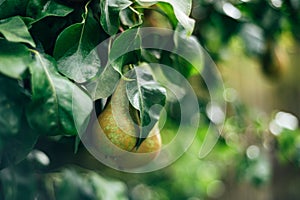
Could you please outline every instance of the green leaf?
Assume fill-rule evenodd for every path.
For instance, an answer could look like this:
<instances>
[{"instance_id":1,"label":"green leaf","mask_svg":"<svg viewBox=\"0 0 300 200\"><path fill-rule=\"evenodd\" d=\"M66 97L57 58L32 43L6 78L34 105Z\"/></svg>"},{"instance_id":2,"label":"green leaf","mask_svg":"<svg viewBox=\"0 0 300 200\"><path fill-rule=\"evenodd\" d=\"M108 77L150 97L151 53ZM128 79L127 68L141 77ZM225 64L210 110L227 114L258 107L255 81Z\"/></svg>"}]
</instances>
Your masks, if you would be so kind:
<instances>
[{"instance_id":1,"label":"green leaf","mask_svg":"<svg viewBox=\"0 0 300 200\"><path fill-rule=\"evenodd\" d=\"M25 158L25 157L33 147L33 146L36 141L37 137L33 131L29 127L26 120L24 112L25 106L28 103L29 99L22 88L17 80L14 80L4 76L0 75L0 136L0 169L20 161Z\"/></svg>"},{"instance_id":2,"label":"green leaf","mask_svg":"<svg viewBox=\"0 0 300 200\"><path fill-rule=\"evenodd\" d=\"M32 101L27 110L27 117L31 126L45 134L52 135L75 135L80 132L85 128L87 121L92 110L92 101L88 95L66 78L60 75L56 70L56 64L54 59L42 55L36 52L35 61L30 65L32 94Z\"/></svg>"},{"instance_id":3,"label":"green leaf","mask_svg":"<svg viewBox=\"0 0 300 200\"><path fill-rule=\"evenodd\" d=\"M15 42L21 42L26 43L32 46L32 47L36 47L36 46L26 26L21 17L17 16L6 19L0 20L0 32L8 41Z\"/></svg>"},{"instance_id":4,"label":"green leaf","mask_svg":"<svg viewBox=\"0 0 300 200\"><path fill-rule=\"evenodd\" d=\"M0 184L3 186L1 190L4 195L4 199L12 200L15 199L34 199L36 196L41 194L40 190L42 190L40 186L42 185L40 179L36 179L36 166L33 161L29 163L27 160L17 165L8 167L2 170L1 169L0 176ZM26 198L24 198L24 194L26 194Z\"/></svg>"},{"instance_id":5,"label":"green leaf","mask_svg":"<svg viewBox=\"0 0 300 200\"><path fill-rule=\"evenodd\" d=\"M52 1L48 0L49 1L44 0L40 1L41 0L29 0L26 11L26 16L31 17L35 19L32 23L39 21L46 17L53 16L58 17L62 17L66 16L72 12L74 10L73 9L64 5L63 5L51 0Z\"/></svg>"},{"instance_id":6,"label":"green leaf","mask_svg":"<svg viewBox=\"0 0 300 200\"><path fill-rule=\"evenodd\" d=\"M42 20L35 23L32 23L28 25L32 28L30 28L30 32L34 35L35 40L39 42L38 45L39 43L38 49L40 49L44 52L48 52L51 55L53 55L53 50L55 43L56 40L58 36L61 32L66 26L69 26L68 21L68 19L64 18L47 17Z\"/></svg>"},{"instance_id":7,"label":"green leaf","mask_svg":"<svg viewBox=\"0 0 300 200\"><path fill-rule=\"evenodd\" d=\"M0 40L0 73L1 73L12 78L19 79L20 79L27 68L31 60L31 56L29 51L25 45L16 43L12 43L5 40Z\"/></svg>"},{"instance_id":8,"label":"green leaf","mask_svg":"<svg viewBox=\"0 0 300 200\"><path fill-rule=\"evenodd\" d=\"M139 13L138 11L131 7L128 7L120 11L119 17L122 24L131 28L141 25L143 22L142 17L142 13Z\"/></svg>"},{"instance_id":9,"label":"green leaf","mask_svg":"<svg viewBox=\"0 0 300 200\"><path fill-rule=\"evenodd\" d=\"M120 23L119 20L119 15L120 11L130 6L133 3L129 0L102 0L100 3L101 16L100 17L100 22L102 26L106 33L110 34L108 35L113 35L117 33L119 28Z\"/></svg>"},{"instance_id":10,"label":"green leaf","mask_svg":"<svg viewBox=\"0 0 300 200\"><path fill-rule=\"evenodd\" d=\"M20 131L15 135L10 136L6 137L0 137L0 169L2 169L10 165L16 164L17 163L23 160L33 148L36 142L38 137L34 131L29 127L26 121L24 114L20 116L22 118L20 126Z\"/></svg>"},{"instance_id":11,"label":"green leaf","mask_svg":"<svg viewBox=\"0 0 300 200\"><path fill-rule=\"evenodd\" d=\"M21 17L21 18L27 27L29 31L32 27L32 24L35 20L33 18L29 17ZM35 34L31 33L32 34L34 35Z\"/></svg>"},{"instance_id":12,"label":"green leaf","mask_svg":"<svg viewBox=\"0 0 300 200\"><path fill-rule=\"evenodd\" d=\"M119 73L115 70L111 64L107 62L108 58L110 44L111 40L110 39L104 41L99 45L97 47L99 53L100 59L102 62L103 60L102 65L99 69L99 71L96 76L84 84L85 89L86 88L93 100L95 100L109 97L113 92L120 78L120 77Z\"/></svg>"},{"instance_id":13,"label":"green leaf","mask_svg":"<svg viewBox=\"0 0 300 200\"><path fill-rule=\"evenodd\" d=\"M87 181L85 177L73 170L70 170L66 169L60 173L58 178L52 179L54 180L53 185L54 185L55 199L59 199L86 200L96 200L96 196L93 190L93 188L91 184Z\"/></svg>"},{"instance_id":14,"label":"green leaf","mask_svg":"<svg viewBox=\"0 0 300 200\"><path fill-rule=\"evenodd\" d=\"M26 7L28 0L0 0L0 19L2 19L18 15L23 16L25 15Z\"/></svg>"},{"instance_id":15,"label":"green leaf","mask_svg":"<svg viewBox=\"0 0 300 200\"><path fill-rule=\"evenodd\" d=\"M173 8L174 9L174 13L178 21L186 30L188 35L191 35L193 31L195 23L195 22L193 19L189 18L189 16L191 12L192 4L192 0L180 0L182 1L174 0L137 0L138 3L143 6L149 6L159 3L157 2L162 2L170 4Z\"/></svg>"},{"instance_id":16,"label":"green leaf","mask_svg":"<svg viewBox=\"0 0 300 200\"><path fill-rule=\"evenodd\" d=\"M126 90L128 98L130 102L135 109L139 110L140 118L141 123L139 140L137 142L136 147L138 148L142 142L147 136L159 119L161 110L165 104L166 96L166 89L159 84L159 83L155 81L152 75L150 70L145 66L140 66L135 68L129 72L129 78L134 80L130 81L126 84Z\"/></svg>"},{"instance_id":17,"label":"green leaf","mask_svg":"<svg viewBox=\"0 0 300 200\"><path fill-rule=\"evenodd\" d=\"M114 42L110 50L109 58L109 62L121 75L123 74L122 70L125 65L129 64L133 64L139 61L140 56L141 52L140 53L141 45L141 40L140 33L139 29L131 29L124 32L117 37Z\"/></svg>"},{"instance_id":18,"label":"green leaf","mask_svg":"<svg viewBox=\"0 0 300 200\"><path fill-rule=\"evenodd\" d=\"M17 134L20 130L22 119L23 121L22 116L24 105L26 101L26 99L28 100L22 89L18 84L17 80L10 79L4 76L0 75L0 114L1 112L0 119L0 136L8 136Z\"/></svg>"},{"instance_id":19,"label":"green leaf","mask_svg":"<svg viewBox=\"0 0 300 200\"><path fill-rule=\"evenodd\" d=\"M74 170L68 170L63 171L53 178L54 182L51 184L55 186L54 189L56 199L61 199L84 200L127 200L126 193L127 195L127 189L125 184L119 181L113 180L109 180L100 176L96 173L91 171L85 171L80 173Z\"/></svg>"},{"instance_id":20,"label":"green leaf","mask_svg":"<svg viewBox=\"0 0 300 200\"><path fill-rule=\"evenodd\" d=\"M187 77L198 74L202 71L204 60L202 49L196 37L192 36L187 36L184 31L179 31L177 30L174 35L174 41L175 45L174 52L178 56L173 57L173 68L177 69L179 72Z\"/></svg>"},{"instance_id":21,"label":"green leaf","mask_svg":"<svg viewBox=\"0 0 300 200\"><path fill-rule=\"evenodd\" d=\"M97 199L101 199L106 200L110 199L117 200L128 200L127 196L126 198L127 189L125 184L119 181L106 179L100 176L94 172L90 172L88 175L88 182L90 182L91 183L97 197Z\"/></svg>"},{"instance_id":22,"label":"green leaf","mask_svg":"<svg viewBox=\"0 0 300 200\"><path fill-rule=\"evenodd\" d=\"M86 87L92 97L93 100L101 99L102 98L106 98L110 96L113 92L120 78L119 73L110 65L106 65L103 70L99 76L96 76L96 78L90 82L87 83L85 87Z\"/></svg>"},{"instance_id":23,"label":"green leaf","mask_svg":"<svg viewBox=\"0 0 300 200\"><path fill-rule=\"evenodd\" d=\"M84 82L96 75L99 69L100 65L100 60L97 52L96 47L100 42L100 35L101 33L100 28L97 22L93 17L93 14L87 10L83 17L83 22L74 24L66 28L58 37L55 45L54 52L54 56L58 61L58 68L60 72L69 78L79 83Z\"/></svg>"}]
</instances>

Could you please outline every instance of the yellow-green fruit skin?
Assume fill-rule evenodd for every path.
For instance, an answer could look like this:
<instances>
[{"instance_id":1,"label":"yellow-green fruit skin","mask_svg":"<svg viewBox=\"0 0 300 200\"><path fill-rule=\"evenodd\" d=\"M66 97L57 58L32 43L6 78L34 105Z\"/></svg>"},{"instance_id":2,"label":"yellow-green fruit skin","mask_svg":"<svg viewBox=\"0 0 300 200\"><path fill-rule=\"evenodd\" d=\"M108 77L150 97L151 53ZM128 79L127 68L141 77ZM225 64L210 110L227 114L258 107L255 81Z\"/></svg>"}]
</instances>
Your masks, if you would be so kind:
<instances>
[{"instance_id":1,"label":"yellow-green fruit skin","mask_svg":"<svg viewBox=\"0 0 300 200\"><path fill-rule=\"evenodd\" d=\"M116 161L120 168L125 168L123 169L130 168L128 169L134 168L141 167L149 163L155 159L159 154L160 151L162 147L162 143L160 133L159 135L159 130L158 126L155 126L151 131L149 135L142 143L138 149L134 149L130 152L122 155L122 157L117 160Z\"/></svg>"},{"instance_id":2,"label":"yellow-green fruit skin","mask_svg":"<svg viewBox=\"0 0 300 200\"><path fill-rule=\"evenodd\" d=\"M140 167L147 164L157 157L161 148L162 144L158 126L157 125L150 131L149 135L142 143L138 149L135 148L138 137L138 128L131 116L129 110L131 109L126 94L125 81L121 80L107 105L103 111L99 116L97 121L95 121L93 128L93 144L97 152L104 156L109 163L115 163L120 169Z\"/></svg>"},{"instance_id":3,"label":"yellow-green fruit skin","mask_svg":"<svg viewBox=\"0 0 300 200\"><path fill-rule=\"evenodd\" d=\"M112 116L112 109L110 103L106 108L101 114L98 118L98 121L95 122L94 129L94 135L93 133L94 141L94 145L104 153L105 155L110 156L118 156L124 153L122 150L126 152L126 151L130 151L134 148L136 139L135 137L129 134L125 133L124 129L119 128L116 122Z\"/></svg>"},{"instance_id":4,"label":"yellow-green fruit skin","mask_svg":"<svg viewBox=\"0 0 300 200\"><path fill-rule=\"evenodd\" d=\"M106 155L109 156L118 156L123 153L127 151L131 151L134 147L136 142L136 138L135 124L132 119L129 112L130 106L126 93L126 86L124 80L120 80L116 88L114 93L111 98L102 112L99 116L93 127L94 131L94 145ZM121 151L124 150L124 152Z\"/></svg>"}]
</instances>

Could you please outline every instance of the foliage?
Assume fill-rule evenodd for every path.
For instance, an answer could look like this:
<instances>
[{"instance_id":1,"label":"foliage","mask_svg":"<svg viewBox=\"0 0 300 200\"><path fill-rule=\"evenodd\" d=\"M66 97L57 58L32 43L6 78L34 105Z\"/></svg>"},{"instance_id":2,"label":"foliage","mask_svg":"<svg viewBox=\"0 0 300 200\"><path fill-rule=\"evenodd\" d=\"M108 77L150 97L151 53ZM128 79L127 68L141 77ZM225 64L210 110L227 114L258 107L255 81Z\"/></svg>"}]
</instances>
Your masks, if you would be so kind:
<instances>
[{"instance_id":1,"label":"foliage","mask_svg":"<svg viewBox=\"0 0 300 200\"><path fill-rule=\"evenodd\" d=\"M265 1L261 0L243 1L194 0L192 5L192 0L88 0L0 0L0 169L0 199L129 199L181 199L209 197L214 198L220 197L224 189L228 171L233 169L237 180L249 182L258 187L270 182L272 171L268 154L273 148L282 162L290 162L299 166L300 160L298 125L292 127L282 124L279 119L260 118L258 112L247 109L239 100L229 101L228 115L225 122L224 131L214 149L205 159L198 160L198 152L211 121L206 112L208 101L200 95L199 103L202 119L195 142L187 153L174 164L165 169L150 174L136 175L120 174L96 163L91 168L101 169L99 173L67 165L78 157L77 164L83 164L88 155L73 154L73 147L77 153L84 151L78 136L88 125L95 104L97 114L101 111L99 104L111 96L120 78L127 81L126 94L129 101L139 112L142 126L145 126L136 145L139 146L150 130L160 118L161 108L165 105L169 106L168 115L162 135L165 141L171 141L178 127L176 120L179 112L174 111L165 87L168 81L180 88L180 84L169 75L163 73L159 74L152 68L154 63L170 66L188 79L200 73L205 63L199 41L215 60L222 59L230 41L234 38L239 38L244 44L244 49L247 54L260 59L262 69L268 76L275 77L279 74L280 66L274 64L277 60L275 49L278 38L283 32L290 32L296 41L300 41L300 7L298 1ZM154 41L153 46L171 46L172 53L161 49L144 49L142 29L149 26L163 28L176 31L170 41ZM107 175L119 179L124 182L110 180ZM201 91L206 90L202 84ZM156 103L161 106L153 108Z\"/></svg>"},{"instance_id":2,"label":"foliage","mask_svg":"<svg viewBox=\"0 0 300 200\"><path fill-rule=\"evenodd\" d=\"M108 97L112 94L120 76L125 79L125 73L128 65L132 69L126 89L128 98L132 104L139 112L143 127L136 145L138 147L158 120L160 115L161 108L153 109L153 104L159 104L164 107L166 99L166 90L155 78L153 72L142 64L147 60L145 55L154 55L150 50L142 50L142 40L139 30L147 25L148 18L142 14L148 10L160 12L169 9L163 15L167 16L172 22L174 31L178 26L186 41L190 40L194 25L194 20L188 17L191 11L191 1L187 0L179 2L170 0L158 1L103 0L77 1L43 0L10 1L5 0L0 2L0 86L1 100L0 109L1 113L0 122L0 168L4 170L1 176L4 199L19 199L22 193L28 191L28 198L35 198L39 195L38 184L50 184L52 175L34 174L36 169L30 169L31 163L28 159L36 147L36 142L43 138L54 138L75 137L87 127L92 113L94 101ZM75 172L66 170L54 176L53 184L58 188L43 187L41 195L47 194L53 198L106 199L122 199L124 188L106 181L96 174L91 173L86 177L82 177ZM180 71L192 72L195 65L200 69L201 63L193 62ZM183 46L183 51L194 46L199 47L198 42L192 38L188 46ZM105 51L99 52L98 46L102 42L107 45ZM111 187L120 188L120 193L109 194ZM172 56L163 51L159 51L160 57ZM24 185L21 180L25 178L29 181L30 185ZM28 166L32 173L24 174L23 172ZM10 175L15 173L18 180L14 180ZM77 151L80 144L76 141L75 150ZM20 193L10 193L17 188ZM130 49L133 40L135 49ZM16 166L14 165L25 159L25 161ZM99 184L102 189L96 190ZM75 188L75 193L69 192ZM119 37L116 33L122 33Z\"/></svg>"},{"instance_id":3,"label":"foliage","mask_svg":"<svg viewBox=\"0 0 300 200\"><path fill-rule=\"evenodd\" d=\"M12 117L8 118L5 114L1 115L2 137L29 132L36 137L27 137L28 143L33 144L40 135L52 136L57 135L65 136L70 135L75 135L86 127L93 107L93 100L110 96L119 78L117 71L123 76L123 67L129 64L133 66L138 65L143 59L137 59L131 55L120 55L130 45L122 42L131 40L126 39L126 32L135 26L143 27L143 20L142 15L145 10L155 5L160 6L158 1L147 3L143 1L132 2L128 0L116 1L82 1L74 3L55 1L40 1L29 0L25 1L3 1L0 5L1 12L0 19L0 55L1 59L0 66L1 78L8 90L1 90L2 101L1 110L7 110ZM153 79L146 78L141 86L141 81L145 78L144 74L149 73L148 77L152 76L150 71L145 73L140 70L132 77L138 81L128 83L128 97L136 108L140 111L143 126L147 125L151 128L158 119L159 113L150 112L151 102L158 103L164 106L165 90ZM194 21L188 17L191 9L191 2L179 3L175 1L163 1L174 8L175 15L170 16L175 23L183 26L189 34L193 30ZM107 50L108 59L100 56L96 48L102 41L119 32L125 32L117 38ZM95 97L88 95L86 89L93 84L96 79ZM147 136L148 129L141 132L141 137ZM3 148L0 155L6 154L7 150ZM137 31L137 45L141 42ZM8 140L1 140L5 147ZM102 87L110 88L103 92ZM7 165L1 162L1 168ZM158 102L157 95L162 97ZM12 93L11 89L19 92ZM14 163L14 159L7 159ZM18 6L17 10L11 9ZM25 131L23 127L28 127ZM112 65L107 61L111 61Z\"/></svg>"},{"instance_id":4,"label":"foliage","mask_svg":"<svg viewBox=\"0 0 300 200\"><path fill-rule=\"evenodd\" d=\"M1 190L3 193L5 199L23 199L28 200L36 198L45 199L69 199L69 198L81 200L81 199L90 200L108 199L127 200L126 195L127 189L124 183L105 178L94 172L78 168L79 169L65 169L57 172L45 173L38 172L43 169L45 162L42 152L36 150L29 154L27 159L22 162L17 166L11 168L7 168L1 171L1 180L2 186Z\"/></svg>"},{"instance_id":5,"label":"foliage","mask_svg":"<svg viewBox=\"0 0 300 200\"><path fill-rule=\"evenodd\" d=\"M280 76L282 66L278 66L277 62L280 62L276 54L275 50L279 40L280 35L285 32L290 32L297 42L300 39L299 30L300 7L298 2L293 0L281 1L263 1L265 0L236 1L228 0L222 1L194 0L194 8L192 12L192 16L196 21L197 26L194 33L207 50L209 51L211 56L216 60L222 59L225 52L231 39L238 37L244 42L244 49L247 54L260 59L262 71L269 77L276 77Z\"/></svg>"}]
</instances>

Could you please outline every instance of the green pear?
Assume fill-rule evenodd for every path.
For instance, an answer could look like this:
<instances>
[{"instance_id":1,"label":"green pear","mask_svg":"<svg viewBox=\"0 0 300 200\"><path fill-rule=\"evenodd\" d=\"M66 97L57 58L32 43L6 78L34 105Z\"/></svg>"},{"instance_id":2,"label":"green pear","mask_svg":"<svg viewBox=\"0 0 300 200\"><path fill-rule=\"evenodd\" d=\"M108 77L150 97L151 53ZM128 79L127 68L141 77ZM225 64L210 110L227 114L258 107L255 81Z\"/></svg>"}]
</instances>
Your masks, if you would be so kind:
<instances>
[{"instance_id":1,"label":"green pear","mask_svg":"<svg viewBox=\"0 0 300 200\"><path fill-rule=\"evenodd\" d=\"M121 79L106 106L94 124L93 131L93 141L95 149L100 153L105 156L108 161L117 164L119 168L133 168L145 165L154 159L158 155L162 145L160 131L157 125L150 131L149 135L137 149L136 146L139 134L139 129L140 122L137 110L131 106L128 100L126 92L126 80Z\"/></svg>"}]
</instances>

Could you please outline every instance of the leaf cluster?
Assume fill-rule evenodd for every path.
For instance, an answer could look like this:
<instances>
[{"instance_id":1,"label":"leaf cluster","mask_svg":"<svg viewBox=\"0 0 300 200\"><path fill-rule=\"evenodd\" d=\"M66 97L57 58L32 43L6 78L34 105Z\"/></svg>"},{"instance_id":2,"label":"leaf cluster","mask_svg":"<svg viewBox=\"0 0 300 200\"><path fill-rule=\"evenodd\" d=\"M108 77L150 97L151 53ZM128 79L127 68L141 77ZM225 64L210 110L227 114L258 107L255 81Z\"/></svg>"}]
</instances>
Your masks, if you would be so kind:
<instances>
[{"instance_id":1,"label":"leaf cluster","mask_svg":"<svg viewBox=\"0 0 300 200\"><path fill-rule=\"evenodd\" d=\"M1 0L0 5L0 112L0 167L2 168L23 159L33 147L39 136L75 136L84 130L88 124L93 108L94 101L109 97L113 92L116 85L121 77L125 77L124 70L126 66L131 66L133 72L127 86L127 96L134 107L139 111L141 120L142 131L140 137L145 138L150 130L158 120L161 108L153 110L153 105L157 104L164 107L166 99L166 90L155 77L151 68L143 67L143 63L160 63L169 64L186 76L195 74L195 67L200 70L202 62L194 58L191 63L179 58L180 53L177 49L187 52L189 48L195 47L199 56L201 52L199 44L191 34L194 27L194 20L189 17L191 10L191 0L177 1L170 0L152 1L140 0L136 1L124 0L100 0L80 1L70 0L66 1L56 0ZM160 18L167 17L173 29L181 33L172 36L171 41L174 50L178 55L160 50L143 49L143 36L139 30L146 26L150 20L148 13L160 13Z\"/></svg>"}]
</instances>

